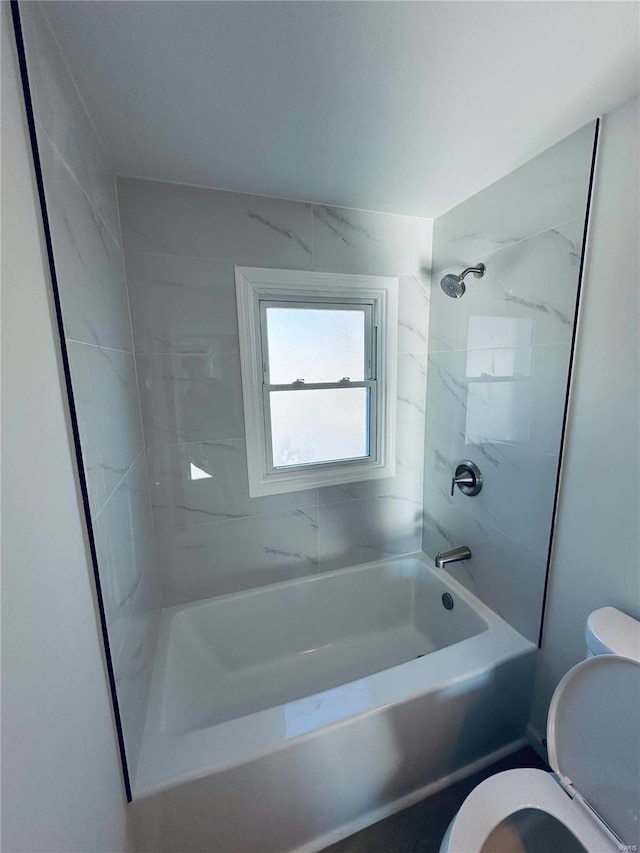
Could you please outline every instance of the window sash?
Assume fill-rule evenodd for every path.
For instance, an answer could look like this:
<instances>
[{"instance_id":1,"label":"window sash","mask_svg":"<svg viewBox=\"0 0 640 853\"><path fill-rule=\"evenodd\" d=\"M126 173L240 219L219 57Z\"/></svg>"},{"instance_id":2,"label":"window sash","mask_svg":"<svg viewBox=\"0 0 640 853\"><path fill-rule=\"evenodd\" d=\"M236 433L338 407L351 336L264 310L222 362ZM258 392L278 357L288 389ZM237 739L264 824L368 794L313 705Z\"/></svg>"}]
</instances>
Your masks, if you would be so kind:
<instances>
[{"instance_id":1,"label":"window sash","mask_svg":"<svg viewBox=\"0 0 640 853\"><path fill-rule=\"evenodd\" d=\"M355 301L351 298L322 298L309 296L309 298L299 297L289 299L285 297L276 299L259 299L259 315L261 340L263 385L270 384L267 314L267 308L278 308L314 310L346 310L363 312L365 325L364 344L365 348L364 357L364 373L365 381L375 380L377 373L377 325L373 302L368 300ZM289 387L300 387L294 384L282 385L282 389ZM338 384L344 377L336 377ZM313 387L310 383L303 386L308 388ZM332 387L332 383L327 383L326 387Z\"/></svg>"},{"instance_id":2,"label":"window sash","mask_svg":"<svg viewBox=\"0 0 640 853\"><path fill-rule=\"evenodd\" d=\"M341 466L351 462L366 462L376 458L377 454L377 344L377 328L373 301L355 301L351 298L321 298L310 296L307 300L303 297L259 300L263 385L263 407L265 427L265 449L268 474L292 470L300 471ZM273 461L273 443L270 395L272 391L304 391L352 388L364 387L369 389L367 415L368 455L350 458L276 467ZM292 383L270 383L267 312L268 308L277 308L332 311L337 310L359 311L364 314L364 369L365 379L353 382L346 377L337 378L335 382L309 383L296 381Z\"/></svg>"},{"instance_id":3,"label":"window sash","mask_svg":"<svg viewBox=\"0 0 640 853\"><path fill-rule=\"evenodd\" d=\"M376 379L350 383L317 383L306 385L263 385L263 409L265 417L265 449L268 474L286 471L318 470L318 468L328 468L345 465L351 462L367 462L377 457L377 384ZM355 388L362 387L369 389L367 419L368 441L368 454L355 457L285 466L275 466L273 460L273 445L272 424L270 402L270 392L279 390L294 391Z\"/></svg>"}]
</instances>

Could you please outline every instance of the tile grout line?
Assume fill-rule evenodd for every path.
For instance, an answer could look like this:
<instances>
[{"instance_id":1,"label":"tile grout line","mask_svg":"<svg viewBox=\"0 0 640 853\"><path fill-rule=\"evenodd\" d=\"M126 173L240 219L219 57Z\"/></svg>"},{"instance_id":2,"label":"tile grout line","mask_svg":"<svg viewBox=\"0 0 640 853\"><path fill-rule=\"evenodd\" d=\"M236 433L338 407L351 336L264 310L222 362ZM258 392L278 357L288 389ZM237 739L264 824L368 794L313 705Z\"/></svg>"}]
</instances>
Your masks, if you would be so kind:
<instances>
[{"instance_id":1,"label":"tile grout line","mask_svg":"<svg viewBox=\"0 0 640 853\"><path fill-rule=\"evenodd\" d=\"M255 266L259 264L266 269L282 269L290 271L313 271L339 275L359 275L363 276L422 278L426 277L420 272L414 269L397 272L387 272L376 269L375 271L359 270L345 272L345 268L329 267L317 267L312 258L311 270L307 265L275 263L266 263L262 261L252 260L245 257L225 257L217 255L192 255L181 253L174 253L158 251L143 251L136 249L126 249L125 255L145 257L169 258L227 264L234 266L239 265L251 265Z\"/></svg>"},{"instance_id":2,"label":"tile grout line","mask_svg":"<svg viewBox=\"0 0 640 853\"><path fill-rule=\"evenodd\" d=\"M283 269L295 271L300 271L300 266L293 266L279 262L276 264L267 264L257 261L247 260L246 256L241 258L206 255L191 255L183 253L175 253L159 251L143 251L136 249L127 249L125 254L133 256L165 258L178 258L186 260L207 261L213 263L229 264L233 266L238 265L255 265L260 262L267 269Z\"/></svg>"},{"instance_id":3,"label":"tile grout line","mask_svg":"<svg viewBox=\"0 0 640 853\"><path fill-rule=\"evenodd\" d=\"M133 356L135 359L135 352L132 350L124 350L116 348L79 340L71 337L65 336L65 340L69 343L77 344L107 351L120 353L120 354Z\"/></svg>"},{"instance_id":4,"label":"tile grout line","mask_svg":"<svg viewBox=\"0 0 640 853\"><path fill-rule=\"evenodd\" d=\"M320 490L316 488L316 497L317 503L316 507L317 515L316 544L317 569L316 574L320 572L322 563L320 546L321 540L321 533L320 529L321 523L321 513L320 494Z\"/></svg>"},{"instance_id":5,"label":"tile grout line","mask_svg":"<svg viewBox=\"0 0 640 853\"><path fill-rule=\"evenodd\" d=\"M475 262L491 256L499 252L513 247L528 240L534 239L557 229L574 221L582 222L582 217L578 216L569 218L545 227L538 231L517 239L498 247L471 257L469 261ZM438 274L449 268L451 265L440 267L436 266L432 261L432 270ZM460 238L455 242L461 242Z\"/></svg>"},{"instance_id":6,"label":"tile grout line","mask_svg":"<svg viewBox=\"0 0 640 853\"><path fill-rule=\"evenodd\" d=\"M161 534L166 534L189 530L196 528L203 529L201 528L217 527L220 525L241 522L251 519L259 519L270 518L278 516L285 517L296 513L302 515L306 515L310 511L314 510L318 511L321 505L311 504L307 506L300 506L260 513L238 515L237 517L226 518L222 518L218 520L199 522L187 525L160 528L156 531Z\"/></svg>"},{"instance_id":7,"label":"tile grout line","mask_svg":"<svg viewBox=\"0 0 640 853\"><path fill-rule=\"evenodd\" d=\"M310 207L310 214L311 236L311 269L315 271L315 244L314 221L314 208L312 204Z\"/></svg>"},{"instance_id":8,"label":"tile grout line","mask_svg":"<svg viewBox=\"0 0 640 853\"><path fill-rule=\"evenodd\" d=\"M478 444L488 444L492 446L503 447L508 447L535 456L551 457L556 460L559 456L559 452L552 452L530 448L526 448L514 443L505 441L483 439L483 437L470 434L470 439ZM460 428L453 428L449 426L438 423L432 423L430 426L431 430L446 433L451 436L467 437L468 435L464 429Z\"/></svg>"},{"instance_id":9,"label":"tile grout line","mask_svg":"<svg viewBox=\"0 0 640 853\"><path fill-rule=\"evenodd\" d=\"M151 183L166 184L206 191L258 198L306 206L312 206L334 208L342 210L349 210L361 213L402 218L406 219L423 221L435 223L436 217L408 214L354 207L324 202L290 198L223 188L185 182L174 181L158 178L150 178L146 176L118 174L115 176L127 180ZM449 211L445 211L440 216L446 215Z\"/></svg>"},{"instance_id":10,"label":"tile grout line","mask_svg":"<svg viewBox=\"0 0 640 853\"><path fill-rule=\"evenodd\" d=\"M94 140L97 144L98 152L103 163L111 172L115 179L115 177L108 157L90 113L86 106L67 61L65 54L61 47L53 27L45 11L46 3L43 2L39 4L41 8L41 12L46 22L47 26L62 62L84 113L87 118L93 134Z\"/></svg>"},{"instance_id":11,"label":"tile grout line","mask_svg":"<svg viewBox=\"0 0 640 853\"><path fill-rule=\"evenodd\" d=\"M230 445L240 443L245 444L245 438L243 434L242 436L227 438L217 438L194 441L186 441L168 442L161 444L152 442L145 448L151 452L157 452L163 449L173 447L178 447L196 445Z\"/></svg>"},{"instance_id":12,"label":"tile grout line","mask_svg":"<svg viewBox=\"0 0 640 853\"><path fill-rule=\"evenodd\" d=\"M530 545L511 535L496 525L492 520L487 523L483 523L476 518L473 514L459 507L453 507L453 504L447 505L452 508L455 514L473 522L481 527L483 531L495 531L501 536L536 556L546 560L546 549L542 552L535 549ZM423 515L425 514L424 505L423 507Z\"/></svg>"},{"instance_id":13,"label":"tile grout line","mask_svg":"<svg viewBox=\"0 0 640 853\"><path fill-rule=\"evenodd\" d=\"M106 499L96 514L91 517L92 522L96 523L105 508L131 471L141 455L144 451L144 446L142 446L136 454L133 460Z\"/></svg>"},{"instance_id":14,"label":"tile grout line","mask_svg":"<svg viewBox=\"0 0 640 853\"><path fill-rule=\"evenodd\" d=\"M359 497L302 506L292 507L287 509L275 510L260 513L246 514L231 518L222 518L218 520L199 522L186 525L158 528L158 533L166 534L198 528L216 527L220 525L241 522L251 519L267 518L279 516L283 517L295 513L304 515L311 510L316 510L320 518L320 510L339 505L361 503L368 501L386 500L399 501L420 505L421 501L399 495L386 495L372 495L368 497ZM318 535L319 533L319 521L318 523Z\"/></svg>"},{"instance_id":15,"label":"tile grout line","mask_svg":"<svg viewBox=\"0 0 640 853\"><path fill-rule=\"evenodd\" d=\"M506 347L508 346L472 348L474 349L457 348L430 350L427 352L427 356L451 353L486 352L497 351L528 350L532 350L548 348L559 348L563 347L567 349L571 348L570 342L550 342L544 343L516 346Z\"/></svg>"},{"instance_id":16,"label":"tile grout line","mask_svg":"<svg viewBox=\"0 0 640 853\"><path fill-rule=\"evenodd\" d=\"M49 135L37 116L35 122L39 133L42 133L51 147L55 155L60 161L62 165L81 192L92 211L100 220L105 229L111 238L118 246L122 252L122 246L118 237L114 234L110 225L105 219L103 214L96 205L95 201L91 198L73 169L62 154L54 141Z\"/></svg>"},{"instance_id":17,"label":"tile grout line","mask_svg":"<svg viewBox=\"0 0 640 853\"><path fill-rule=\"evenodd\" d=\"M138 365L138 361L135 346L135 337L133 329L129 281L126 253L121 247L125 289L129 318L129 327L133 356L133 362L138 408L138 415L142 437L147 491L147 497L151 519L153 546L152 551L155 556L155 524L151 488L151 482L149 468L149 462L147 430L142 410ZM115 174L113 178L116 203L116 210L121 239L122 241L122 232L119 197L117 180ZM162 607L161 587L158 583L159 603Z\"/></svg>"}]
</instances>

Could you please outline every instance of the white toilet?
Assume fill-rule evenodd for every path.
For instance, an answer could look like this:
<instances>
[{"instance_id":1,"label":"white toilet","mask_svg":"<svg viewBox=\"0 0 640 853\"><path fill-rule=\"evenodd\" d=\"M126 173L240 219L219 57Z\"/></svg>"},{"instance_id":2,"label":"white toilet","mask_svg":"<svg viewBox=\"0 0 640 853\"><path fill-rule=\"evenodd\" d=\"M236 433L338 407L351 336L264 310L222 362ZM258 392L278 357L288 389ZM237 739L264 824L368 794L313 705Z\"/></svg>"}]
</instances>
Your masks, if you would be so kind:
<instances>
[{"instance_id":1,"label":"white toilet","mask_svg":"<svg viewBox=\"0 0 640 853\"><path fill-rule=\"evenodd\" d=\"M518 769L499 773L481 783L471 792L452 821L440 846L441 853L602 853L625 850L640 850L640 622L610 606L591 613L586 626L587 659L571 669L556 687L549 710L547 730L549 761L555 773L532 769Z\"/></svg>"}]
</instances>

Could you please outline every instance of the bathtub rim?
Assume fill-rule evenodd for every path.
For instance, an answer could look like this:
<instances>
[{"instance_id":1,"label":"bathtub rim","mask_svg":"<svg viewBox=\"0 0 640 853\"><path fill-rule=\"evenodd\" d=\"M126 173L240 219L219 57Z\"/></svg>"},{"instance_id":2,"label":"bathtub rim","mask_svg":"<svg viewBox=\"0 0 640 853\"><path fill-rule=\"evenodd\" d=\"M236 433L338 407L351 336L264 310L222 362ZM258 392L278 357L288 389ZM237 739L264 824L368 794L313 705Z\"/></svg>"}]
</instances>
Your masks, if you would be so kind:
<instances>
[{"instance_id":1,"label":"bathtub rim","mask_svg":"<svg viewBox=\"0 0 640 853\"><path fill-rule=\"evenodd\" d=\"M393 565L406 560L415 560L421 567L433 570L433 574L446 582L451 581L462 599L482 616L480 610L485 609L488 615L500 617L444 569L437 568L429 557L422 552L412 552L405 554L392 556L327 571L320 571L312 574L268 584L263 586L232 592L162 608L162 613L172 617L178 613L207 606L214 602L222 602L226 600L252 598L284 587L299 586L311 586L316 583L347 574L357 574L385 564Z\"/></svg>"}]
</instances>

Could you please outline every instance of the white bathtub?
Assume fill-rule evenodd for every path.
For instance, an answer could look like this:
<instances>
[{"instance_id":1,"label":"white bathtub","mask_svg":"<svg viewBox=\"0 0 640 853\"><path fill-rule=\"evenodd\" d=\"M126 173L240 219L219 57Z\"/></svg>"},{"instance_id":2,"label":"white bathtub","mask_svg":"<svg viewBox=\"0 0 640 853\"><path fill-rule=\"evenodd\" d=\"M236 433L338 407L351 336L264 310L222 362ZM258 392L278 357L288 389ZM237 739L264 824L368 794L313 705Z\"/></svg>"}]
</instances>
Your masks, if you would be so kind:
<instances>
[{"instance_id":1,"label":"white bathtub","mask_svg":"<svg viewBox=\"0 0 640 853\"><path fill-rule=\"evenodd\" d=\"M158 853L260 853L320 850L334 841L437 790L523 744L532 682L535 647L444 573L430 567L422 554L387 560L164 610L133 805L137 850ZM449 611L442 603L443 592L451 595L455 606Z\"/></svg>"}]
</instances>

